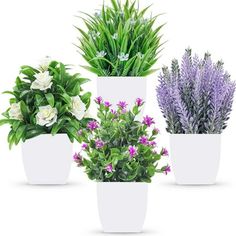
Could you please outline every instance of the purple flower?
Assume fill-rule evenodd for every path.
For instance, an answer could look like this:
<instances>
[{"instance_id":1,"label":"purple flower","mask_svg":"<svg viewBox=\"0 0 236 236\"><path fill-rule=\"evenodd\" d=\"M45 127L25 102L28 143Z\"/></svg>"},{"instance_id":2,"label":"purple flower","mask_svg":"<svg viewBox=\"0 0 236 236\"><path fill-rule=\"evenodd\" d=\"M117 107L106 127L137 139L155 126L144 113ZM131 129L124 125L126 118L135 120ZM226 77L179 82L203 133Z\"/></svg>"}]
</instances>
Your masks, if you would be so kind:
<instances>
[{"instance_id":1,"label":"purple flower","mask_svg":"<svg viewBox=\"0 0 236 236\"><path fill-rule=\"evenodd\" d=\"M82 163L82 156L80 154L76 153L73 155L73 157L74 161L80 166Z\"/></svg>"},{"instance_id":2,"label":"purple flower","mask_svg":"<svg viewBox=\"0 0 236 236\"><path fill-rule=\"evenodd\" d=\"M155 141L151 141L150 143L149 141L149 146L154 147L156 147L157 143Z\"/></svg>"},{"instance_id":3,"label":"purple flower","mask_svg":"<svg viewBox=\"0 0 236 236\"><path fill-rule=\"evenodd\" d=\"M86 150L88 148L88 144L87 143L83 143L81 147L83 149L81 150Z\"/></svg>"},{"instance_id":4,"label":"purple flower","mask_svg":"<svg viewBox=\"0 0 236 236\"><path fill-rule=\"evenodd\" d=\"M135 146L129 146L128 150L129 152L130 157L133 158L134 156L138 154L137 149Z\"/></svg>"},{"instance_id":5,"label":"purple flower","mask_svg":"<svg viewBox=\"0 0 236 236\"><path fill-rule=\"evenodd\" d=\"M162 148L161 155L164 156L168 156L169 154L167 149L166 148Z\"/></svg>"},{"instance_id":6,"label":"purple flower","mask_svg":"<svg viewBox=\"0 0 236 236\"><path fill-rule=\"evenodd\" d=\"M102 140L98 139L95 141L96 148L100 149L103 148L103 147L105 144Z\"/></svg>"},{"instance_id":7,"label":"purple flower","mask_svg":"<svg viewBox=\"0 0 236 236\"><path fill-rule=\"evenodd\" d=\"M93 131L99 127L99 123L98 125L97 121L89 121L87 125L87 128L91 130L92 131Z\"/></svg>"},{"instance_id":8,"label":"purple flower","mask_svg":"<svg viewBox=\"0 0 236 236\"><path fill-rule=\"evenodd\" d=\"M113 109L111 109L111 113L116 116L117 115L117 111Z\"/></svg>"},{"instance_id":9,"label":"purple flower","mask_svg":"<svg viewBox=\"0 0 236 236\"><path fill-rule=\"evenodd\" d=\"M139 138L139 143L143 144L144 145L148 145L149 143L148 137L144 136L143 136Z\"/></svg>"},{"instance_id":10,"label":"purple flower","mask_svg":"<svg viewBox=\"0 0 236 236\"><path fill-rule=\"evenodd\" d=\"M153 124L155 124L154 119L150 117L148 115L144 117L143 120L143 124L147 125L149 127Z\"/></svg>"},{"instance_id":11,"label":"purple flower","mask_svg":"<svg viewBox=\"0 0 236 236\"><path fill-rule=\"evenodd\" d=\"M144 102L141 98L137 98L136 101L136 105L139 107L143 105L144 103Z\"/></svg>"},{"instance_id":12,"label":"purple flower","mask_svg":"<svg viewBox=\"0 0 236 236\"><path fill-rule=\"evenodd\" d=\"M108 101L105 101L104 104L104 106L108 108L111 107L112 104Z\"/></svg>"},{"instance_id":13,"label":"purple flower","mask_svg":"<svg viewBox=\"0 0 236 236\"><path fill-rule=\"evenodd\" d=\"M106 169L107 172L111 173L113 171L113 167L112 164L108 164L105 169Z\"/></svg>"},{"instance_id":14,"label":"purple flower","mask_svg":"<svg viewBox=\"0 0 236 236\"><path fill-rule=\"evenodd\" d=\"M125 108L129 105L124 101L120 101L117 105L121 110L125 110Z\"/></svg>"},{"instance_id":15,"label":"purple flower","mask_svg":"<svg viewBox=\"0 0 236 236\"><path fill-rule=\"evenodd\" d=\"M100 96L96 98L95 101L96 103L100 105L101 104L103 100L101 96Z\"/></svg>"},{"instance_id":16,"label":"purple flower","mask_svg":"<svg viewBox=\"0 0 236 236\"><path fill-rule=\"evenodd\" d=\"M164 172L167 176L168 172L171 172L170 166L168 165L167 165L164 170Z\"/></svg>"}]
</instances>

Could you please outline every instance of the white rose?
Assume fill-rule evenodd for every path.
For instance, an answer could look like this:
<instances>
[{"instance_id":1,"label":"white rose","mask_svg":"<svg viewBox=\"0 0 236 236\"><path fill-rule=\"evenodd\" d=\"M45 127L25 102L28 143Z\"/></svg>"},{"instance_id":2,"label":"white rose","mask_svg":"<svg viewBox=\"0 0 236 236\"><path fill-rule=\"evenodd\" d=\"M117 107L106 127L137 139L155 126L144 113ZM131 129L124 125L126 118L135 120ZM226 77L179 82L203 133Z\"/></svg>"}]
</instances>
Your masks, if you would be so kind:
<instances>
[{"instance_id":1,"label":"white rose","mask_svg":"<svg viewBox=\"0 0 236 236\"><path fill-rule=\"evenodd\" d=\"M53 76L50 76L48 71L44 71L46 72L41 72L37 74L35 74L36 80L32 82L31 87L31 89L38 89L43 91L49 88L51 88L52 84L52 80Z\"/></svg>"},{"instance_id":2,"label":"white rose","mask_svg":"<svg viewBox=\"0 0 236 236\"><path fill-rule=\"evenodd\" d=\"M20 105L20 103L15 103L11 104L11 105L10 109L8 113L11 119L19 120L23 120L23 116L21 112Z\"/></svg>"},{"instance_id":3,"label":"white rose","mask_svg":"<svg viewBox=\"0 0 236 236\"><path fill-rule=\"evenodd\" d=\"M41 61L40 59L39 69L43 71L47 71L52 60L50 57L47 57L43 58Z\"/></svg>"},{"instance_id":4,"label":"white rose","mask_svg":"<svg viewBox=\"0 0 236 236\"><path fill-rule=\"evenodd\" d=\"M84 117L86 109L86 106L82 101L79 96L74 96L76 97L72 97L72 106L71 113L79 120L80 120Z\"/></svg>"},{"instance_id":5,"label":"white rose","mask_svg":"<svg viewBox=\"0 0 236 236\"><path fill-rule=\"evenodd\" d=\"M39 111L36 116L36 123L41 126L46 126L48 127L54 124L57 120L57 116L58 112L56 108L54 108L49 105L45 106L43 106L39 107Z\"/></svg>"}]
</instances>

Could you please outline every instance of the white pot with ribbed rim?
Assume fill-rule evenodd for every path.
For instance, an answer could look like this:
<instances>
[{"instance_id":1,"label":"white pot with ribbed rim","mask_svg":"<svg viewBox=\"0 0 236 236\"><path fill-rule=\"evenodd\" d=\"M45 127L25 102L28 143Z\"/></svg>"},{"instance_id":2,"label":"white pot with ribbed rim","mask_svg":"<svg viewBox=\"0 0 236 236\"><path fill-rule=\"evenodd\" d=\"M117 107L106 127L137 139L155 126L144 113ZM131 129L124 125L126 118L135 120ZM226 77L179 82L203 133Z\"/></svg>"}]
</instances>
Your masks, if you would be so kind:
<instances>
[{"instance_id":1,"label":"white pot with ribbed rim","mask_svg":"<svg viewBox=\"0 0 236 236\"><path fill-rule=\"evenodd\" d=\"M139 98L143 99L145 102L146 98L147 78L145 77L98 77L97 82L97 95L102 97L105 100L109 101L111 104L116 105L118 101L126 101L129 105L129 107L132 107L136 99Z\"/></svg>"},{"instance_id":2,"label":"white pot with ribbed rim","mask_svg":"<svg viewBox=\"0 0 236 236\"><path fill-rule=\"evenodd\" d=\"M175 177L176 183L183 185L209 185L215 183L219 167L221 146L221 134L170 134L170 151L171 157L172 167Z\"/></svg>"},{"instance_id":3,"label":"white pot with ribbed rim","mask_svg":"<svg viewBox=\"0 0 236 236\"><path fill-rule=\"evenodd\" d=\"M73 147L71 142L66 134L58 134L54 136L50 134L44 134L28 140L22 144L22 151L23 163L27 179L30 184L46 184L50 185L62 184L66 184L67 179L69 174L72 161Z\"/></svg>"},{"instance_id":4,"label":"white pot with ribbed rim","mask_svg":"<svg viewBox=\"0 0 236 236\"><path fill-rule=\"evenodd\" d=\"M98 182L97 185L97 189L98 207L100 219L104 232L111 233L137 233L142 231L143 226L145 219L147 207L148 183L132 183L110 182Z\"/></svg>"}]
</instances>

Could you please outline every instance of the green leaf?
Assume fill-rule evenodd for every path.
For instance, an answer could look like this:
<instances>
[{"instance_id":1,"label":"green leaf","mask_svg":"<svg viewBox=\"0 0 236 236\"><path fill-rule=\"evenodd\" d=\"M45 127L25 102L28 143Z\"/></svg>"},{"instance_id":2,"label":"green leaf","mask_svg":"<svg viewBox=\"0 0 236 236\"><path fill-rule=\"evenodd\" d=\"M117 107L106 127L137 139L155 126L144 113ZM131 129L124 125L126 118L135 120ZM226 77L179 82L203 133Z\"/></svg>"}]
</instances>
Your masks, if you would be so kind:
<instances>
[{"instance_id":1,"label":"green leaf","mask_svg":"<svg viewBox=\"0 0 236 236\"><path fill-rule=\"evenodd\" d=\"M24 119L28 120L29 118L29 110L27 106L23 100L21 101L20 102L20 106L22 114L24 118Z\"/></svg>"},{"instance_id":2,"label":"green leaf","mask_svg":"<svg viewBox=\"0 0 236 236\"><path fill-rule=\"evenodd\" d=\"M54 107L54 97L52 93L47 93L46 95L45 93L46 100L47 98L47 101L51 107Z\"/></svg>"}]
</instances>

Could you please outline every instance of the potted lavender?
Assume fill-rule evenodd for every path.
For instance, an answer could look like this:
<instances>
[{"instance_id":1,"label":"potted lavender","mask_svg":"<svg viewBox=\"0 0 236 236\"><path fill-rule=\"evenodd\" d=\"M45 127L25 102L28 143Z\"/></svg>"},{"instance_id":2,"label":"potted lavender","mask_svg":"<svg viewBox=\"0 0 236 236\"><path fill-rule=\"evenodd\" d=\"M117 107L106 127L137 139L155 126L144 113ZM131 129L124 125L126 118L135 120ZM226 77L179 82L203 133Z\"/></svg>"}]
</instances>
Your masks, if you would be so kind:
<instances>
[{"instance_id":1,"label":"potted lavender","mask_svg":"<svg viewBox=\"0 0 236 236\"><path fill-rule=\"evenodd\" d=\"M183 57L180 69L177 60L172 61L171 71L166 67L163 68L159 78L159 85L157 88L157 96L158 102L167 124L167 130L170 134L171 154L171 159L174 173L178 184L212 184L215 182L219 166L221 137L221 133L226 127L232 108L233 98L235 90L235 83L231 81L228 73L224 71L222 62L213 63L210 54L206 53L204 58L200 59L196 54L192 59L191 49L187 49Z\"/></svg>"},{"instance_id":2,"label":"potted lavender","mask_svg":"<svg viewBox=\"0 0 236 236\"><path fill-rule=\"evenodd\" d=\"M139 9L137 1L126 0L124 5L118 0L109 0L111 4L107 5L103 4L102 9L94 15L89 15L85 13L85 17L81 17L84 21L86 30L76 27L81 35L78 47L83 57L89 64L89 66L84 66L84 68L98 75L97 86L98 95L114 104L118 101L124 99L130 104L138 97L146 99L146 76L157 70L151 69L157 61L162 47L160 31L163 25L154 26L159 15L147 17L145 16L149 7L143 9Z\"/></svg>"},{"instance_id":3,"label":"potted lavender","mask_svg":"<svg viewBox=\"0 0 236 236\"><path fill-rule=\"evenodd\" d=\"M154 120L148 116L143 117L143 122L137 121L136 117L140 112L143 102L135 104L132 110L126 110L127 102L118 102L118 110L112 110L110 102L103 102L100 97L95 100L99 104L98 113L99 121L92 121L88 123L87 128L80 131L84 141L81 152L74 155L74 158L78 165L84 167L89 179L97 181L97 188L98 206L101 223L105 232L140 232L144 222L147 205L147 193L148 187L147 183L151 183L151 178L157 173L163 173L167 174L170 170L169 166L158 167L160 158L169 154L165 148L157 150L155 139L159 129L153 128Z\"/></svg>"}]
</instances>

